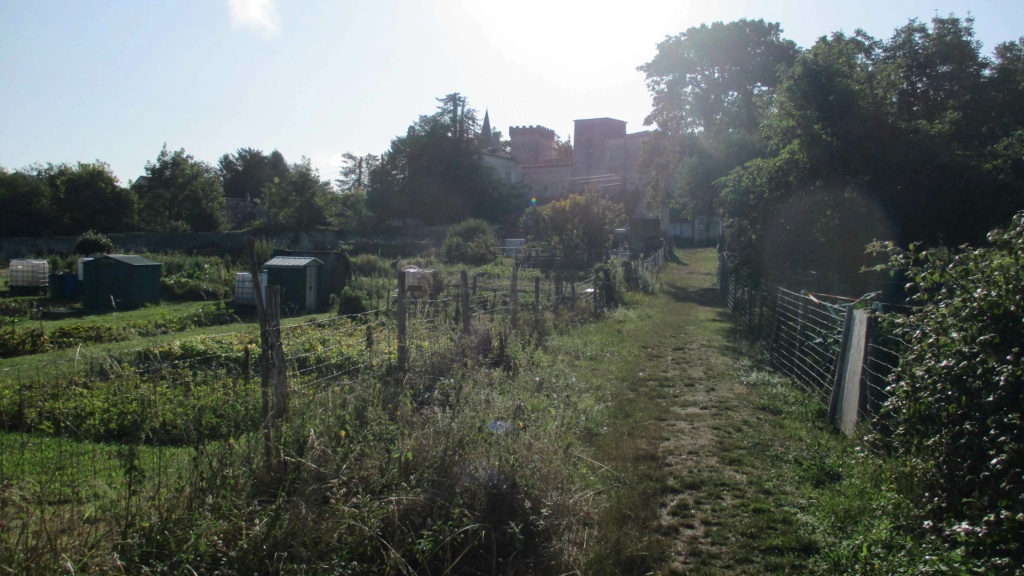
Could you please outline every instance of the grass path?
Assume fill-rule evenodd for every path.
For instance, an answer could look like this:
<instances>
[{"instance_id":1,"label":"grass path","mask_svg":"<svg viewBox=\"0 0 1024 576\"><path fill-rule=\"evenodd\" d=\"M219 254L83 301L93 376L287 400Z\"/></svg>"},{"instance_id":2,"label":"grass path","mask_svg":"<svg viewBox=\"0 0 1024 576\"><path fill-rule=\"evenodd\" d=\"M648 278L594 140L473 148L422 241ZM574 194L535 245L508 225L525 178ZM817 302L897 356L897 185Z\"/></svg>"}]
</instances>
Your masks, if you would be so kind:
<instances>
[{"instance_id":1,"label":"grass path","mask_svg":"<svg viewBox=\"0 0 1024 576\"><path fill-rule=\"evenodd\" d=\"M629 339L639 352L635 367L636 389L646 390L648 420L634 446L656 448L661 488L657 516L652 522L667 546L659 571L668 574L743 574L802 573L810 571L823 542L807 512L820 493L842 480L841 470L829 471L828 456L836 450L845 450L844 441L816 421L817 406L769 375L756 373L742 358L717 286L715 250L679 250L660 276L660 293L645 302L651 313L628 332Z\"/></svg>"}]
</instances>

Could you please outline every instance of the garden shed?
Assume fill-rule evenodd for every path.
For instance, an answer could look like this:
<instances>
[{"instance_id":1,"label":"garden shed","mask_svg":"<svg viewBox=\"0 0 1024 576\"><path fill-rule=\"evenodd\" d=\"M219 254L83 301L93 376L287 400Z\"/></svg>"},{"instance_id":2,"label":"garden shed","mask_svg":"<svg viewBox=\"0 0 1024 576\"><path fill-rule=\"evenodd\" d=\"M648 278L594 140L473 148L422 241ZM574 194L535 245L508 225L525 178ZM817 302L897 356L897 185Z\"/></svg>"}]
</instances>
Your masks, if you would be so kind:
<instances>
[{"instance_id":1,"label":"garden shed","mask_svg":"<svg viewBox=\"0 0 1024 576\"><path fill-rule=\"evenodd\" d=\"M139 308L147 304L159 304L161 282L162 264L137 255L104 255L81 263L83 273L82 282L82 307L88 310L127 310Z\"/></svg>"},{"instance_id":2,"label":"garden shed","mask_svg":"<svg viewBox=\"0 0 1024 576\"><path fill-rule=\"evenodd\" d=\"M308 312L315 312L317 307L319 275L323 262L312 257L276 256L263 264L262 269L266 272L267 286L277 285L281 287L281 300L283 313Z\"/></svg>"},{"instance_id":3,"label":"garden shed","mask_svg":"<svg viewBox=\"0 0 1024 576\"><path fill-rule=\"evenodd\" d=\"M329 307L332 295L339 295L346 285L351 273L351 267L348 255L343 251L307 250L295 250L277 249L273 251L272 257L280 257L284 256L291 257L314 258L323 264L318 270L316 308L325 309Z\"/></svg>"}]
</instances>

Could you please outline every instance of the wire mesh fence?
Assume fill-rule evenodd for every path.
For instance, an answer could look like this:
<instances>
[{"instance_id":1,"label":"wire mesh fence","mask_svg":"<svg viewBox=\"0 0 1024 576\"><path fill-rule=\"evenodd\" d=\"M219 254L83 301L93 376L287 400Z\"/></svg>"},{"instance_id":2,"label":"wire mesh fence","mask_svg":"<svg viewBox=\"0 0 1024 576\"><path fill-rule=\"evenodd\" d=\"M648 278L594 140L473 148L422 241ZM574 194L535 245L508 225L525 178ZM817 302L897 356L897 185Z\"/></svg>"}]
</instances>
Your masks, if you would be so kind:
<instances>
[{"instance_id":1,"label":"wire mesh fence","mask_svg":"<svg viewBox=\"0 0 1024 576\"><path fill-rule=\"evenodd\" d=\"M87 541L103 531L127 530L147 504L177 497L186 481L197 476L198 455L216 450L260 450L259 433L265 421L267 398L261 383L261 339L258 326L246 325L224 333L192 336L121 352L87 352L79 348L49 360L0 371L0 546L22 549L61 545L61 541ZM602 301L602 280L593 272L510 268L506 275L474 277L471 285L447 281L438 295L405 301L405 323L399 322L397 301L388 297L381 308L354 315L323 315L280 327L290 408L294 417L317 407L345 401L352 387L383 380L394 371L401 341L407 345L407 378L431 378L431 366L447 363L466 342L465 315L472 334L504 334L543 316L575 310L590 314ZM665 259L661 251L644 258L622 263L625 268L655 275Z\"/></svg>"},{"instance_id":2,"label":"wire mesh fence","mask_svg":"<svg viewBox=\"0 0 1024 576\"><path fill-rule=\"evenodd\" d=\"M853 331L853 309L874 307L872 302L787 288L763 280L747 269L738 265L730 254L722 254L719 259L719 286L737 326L749 336L755 348L755 352L772 369L787 376L829 408L831 418L841 395L847 393L839 387L855 387L856 413L859 418L885 425L878 417L888 397L887 391L890 375L899 363L900 342L886 334L878 322L871 320L863 330ZM844 377L851 363L858 363L854 372L860 374L857 382L846 382ZM850 353L857 338L864 346L862 356Z\"/></svg>"}]
</instances>

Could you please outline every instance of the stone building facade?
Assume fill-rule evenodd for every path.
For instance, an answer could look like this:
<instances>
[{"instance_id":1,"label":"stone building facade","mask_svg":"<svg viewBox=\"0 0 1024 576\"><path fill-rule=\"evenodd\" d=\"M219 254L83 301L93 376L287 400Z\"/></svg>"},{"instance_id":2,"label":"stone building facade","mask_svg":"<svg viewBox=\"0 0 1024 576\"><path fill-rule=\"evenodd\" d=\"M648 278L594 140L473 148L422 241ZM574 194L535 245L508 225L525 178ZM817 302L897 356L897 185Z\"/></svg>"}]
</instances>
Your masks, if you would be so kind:
<instances>
[{"instance_id":1,"label":"stone building facade","mask_svg":"<svg viewBox=\"0 0 1024 576\"><path fill-rule=\"evenodd\" d=\"M559 158L556 153L554 130L541 126L510 126L511 154L503 154L492 150L484 154L484 160L509 182L522 184L533 198L542 203L584 191L589 187L602 192L613 198L622 199L628 194L643 195L648 181L638 171L640 150L652 132L627 133L626 122L611 118L576 119L574 126L572 158Z\"/></svg>"}]
</instances>

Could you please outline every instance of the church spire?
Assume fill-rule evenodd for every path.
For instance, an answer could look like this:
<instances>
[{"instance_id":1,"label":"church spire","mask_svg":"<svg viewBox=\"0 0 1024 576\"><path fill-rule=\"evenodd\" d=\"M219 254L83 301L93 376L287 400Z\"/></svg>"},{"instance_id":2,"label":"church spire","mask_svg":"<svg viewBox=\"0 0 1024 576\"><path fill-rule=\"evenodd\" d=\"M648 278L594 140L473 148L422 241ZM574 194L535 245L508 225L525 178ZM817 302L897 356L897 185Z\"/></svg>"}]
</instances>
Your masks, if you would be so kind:
<instances>
[{"instance_id":1,"label":"church spire","mask_svg":"<svg viewBox=\"0 0 1024 576\"><path fill-rule=\"evenodd\" d=\"M489 111L485 109L485 115L481 129L479 140L481 145L485 149L489 149L492 143L492 132L489 117Z\"/></svg>"}]
</instances>

